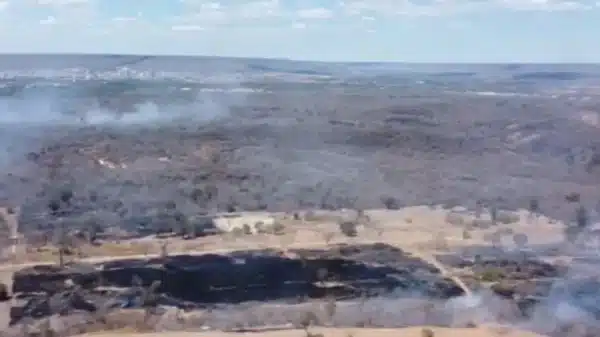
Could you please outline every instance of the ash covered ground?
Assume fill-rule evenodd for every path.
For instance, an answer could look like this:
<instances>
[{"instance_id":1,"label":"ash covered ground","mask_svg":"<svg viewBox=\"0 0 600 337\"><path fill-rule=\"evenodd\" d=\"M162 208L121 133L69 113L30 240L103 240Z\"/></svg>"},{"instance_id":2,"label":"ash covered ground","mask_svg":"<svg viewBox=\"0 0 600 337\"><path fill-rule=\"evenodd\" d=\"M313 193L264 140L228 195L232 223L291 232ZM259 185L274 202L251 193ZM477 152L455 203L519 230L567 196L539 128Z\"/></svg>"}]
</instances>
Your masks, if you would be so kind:
<instances>
[{"instance_id":1,"label":"ash covered ground","mask_svg":"<svg viewBox=\"0 0 600 337\"><path fill-rule=\"evenodd\" d=\"M560 65L451 65L339 64L243 59L127 57L15 56L2 59L3 82L0 92L1 196L5 205L20 208L19 231L27 235L28 231L53 228L59 223L74 228L112 225L131 232L144 228L156 229L172 221L220 211L264 210L401 208L410 205L435 204L496 207L504 210L532 206L531 200L537 200L536 210L553 218L572 221L579 203L591 209L592 218L600 200L596 186L600 168L598 133L600 114L597 107L599 67ZM464 293L442 276L394 251L395 257L384 258L383 246L341 254L321 251L311 265L290 259L265 255L255 260L264 264L265 273L285 269L291 276L278 285L253 272L253 266L231 266L229 257L209 256L200 259L209 265L202 275L210 302L245 302L248 298L324 296L325 292L312 284L322 263L340 269L331 275L352 285L351 290L341 287L339 297L360 297L365 275L387 280L375 287L415 289L414 285L431 286L442 299L439 317L448 318L448 298L459 298ZM539 287L544 289L547 279L567 279L566 272L536 261L505 262L498 253L495 261L466 262L457 257L459 264L492 265L497 275L500 264L509 273L497 294L545 297L525 279L541 278ZM176 258L122 268L108 269L112 285L123 286L139 268L148 269L150 278L139 281L150 284L155 275L175 275L173 283L161 285L166 295L183 290L176 278L187 279L185 264ZM243 270L244 275L277 294L243 291L222 282L218 266L232 273ZM22 292L45 292L26 284L40 284L46 273L35 268L21 271ZM386 261L407 262L382 273L370 260L347 262L366 252ZM50 278L95 273L94 265L87 272L49 269ZM400 322L395 317L387 320L403 325L431 321L420 317ZM53 302L44 295L26 303ZM194 302L193 290L178 297ZM222 286L226 295L213 293L214 284ZM132 295L125 291L122 302L130 304ZM217 326L231 324L216 315ZM48 291L62 298L64 288ZM224 314L241 307L225 307ZM216 272L214 278L205 279L208 272ZM597 307L587 310L597 316Z\"/></svg>"},{"instance_id":2,"label":"ash covered ground","mask_svg":"<svg viewBox=\"0 0 600 337\"><path fill-rule=\"evenodd\" d=\"M598 200L597 179L598 117L594 76L600 70L594 66L337 64L245 59L126 57L8 56L3 60L2 113L2 194L7 203L23 208L22 230L48 223L53 202L65 193L73 195L68 212L74 219L94 210L95 216L130 229L157 209L175 206L186 215L219 210L289 210L303 208L377 208L394 198L396 206L440 203L472 205L479 201L505 208L523 207L532 198L539 198L541 211L563 219L572 217L573 209L565 206L564 194L577 193L593 207Z\"/></svg>"}]
</instances>

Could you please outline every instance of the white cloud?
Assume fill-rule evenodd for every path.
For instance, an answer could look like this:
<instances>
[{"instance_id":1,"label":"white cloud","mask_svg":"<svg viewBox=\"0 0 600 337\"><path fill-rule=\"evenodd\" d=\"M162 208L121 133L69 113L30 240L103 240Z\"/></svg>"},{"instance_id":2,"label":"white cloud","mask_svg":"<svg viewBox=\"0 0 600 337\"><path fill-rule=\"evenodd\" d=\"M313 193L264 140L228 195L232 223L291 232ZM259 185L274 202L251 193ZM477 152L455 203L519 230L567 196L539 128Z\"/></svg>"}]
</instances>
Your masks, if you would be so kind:
<instances>
[{"instance_id":1,"label":"white cloud","mask_svg":"<svg viewBox=\"0 0 600 337\"><path fill-rule=\"evenodd\" d=\"M201 31L205 30L205 28L201 26L193 25L174 25L176 26L172 26L171 29L173 31Z\"/></svg>"},{"instance_id":2,"label":"white cloud","mask_svg":"<svg viewBox=\"0 0 600 337\"><path fill-rule=\"evenodd\" d=\"M184 7L183 14L179 16L170 18L170 31L175 32L187 32L211 29L216 29L228 27L241 27L254 28L263 27L275 24L283 24L292 25L293 17L290 12L286 10L279 0L266 0L224 1L180 0Z\"/></svg>"},{"instance_id":3,"label":"white cloud","mask_svg":"<svg viewBox=\"0 0 600 337\"><path fill-rule=\"evenodd\" d=\"M264 0L260 1L249 1L244 4L240 5L237 11L241 17L246 18L255 19L259 19L267 17L274 17L282 15L282 7L279 0Z\"/></svg>"},{"instance_id":4,"label":"white cloud","mask_svg":"<svg viewBox=\"0 0 600 337\"><path fill-rule=\"evenodd\" d=\"M591 59L599 54L593 48L593 33L580 29L572 41L556 41L554 32L540 32L525 24L523 33L512 30L499 30L497 35L504 40L496 46L496 35L491 43L484 31L490 28L494 20L503 21L515 16L515 25L528 19L528 15L513 15L515 11L558 12L544 15L544 19L560 21L561 11L586 9L593 7L600 14L600 0L350 0L318 1L284 0L152 0L148 1L118 0L0 0L0 34L6 51L37 51L171 53L187 54L256 55L309 58L405 58L435 60L446 58L461 59L485 58L492 59L510 58L513 53L520 53L519 59L541 59L565 51L580 58ZM387 27L393 27L404 40L413 39L405 43L383 48L383 40L393 38ZM472 26L460 28L460 37L454 34L452 22L472 22ZM476 47L468 52L460 51L468 45ZM343 42L354 39L361 40L350 44ZM560 43L566 44L570 48L562 48ZM594 25L591 20L584 25ZM581 19L590 20L591 15ZM144 14L135 15L138 10Z\"/></svg>"},{"instance_id":5,"label":"white cloud","mask_svg":"<svg viewBox=\"0 0 600 337\"><path fill-rule=\"evenodd\" d=\"M278 14L281 11L282 7L279 0L253 0L241 2L228 2L227 4L217 1L195 0L179 0L188 10L194 14L205 12L218 11L225 12L229 15L241 17L240 16L258 17Z\"/></svg>"},{"instance_id":6,"label":"white cloud","mask_svg":"<svg viewBox=\"0 0 600 337\"><path fill-rule=\"evenodd\" d=\"M541 11L585 10L593 7L584 3L585 0L481 0L477 1L459 0L434 0L420 4L409 0L343 0L338 4L344 14L351 17L356 16L364 17L393 16L434 16L455 14L470 11L485 10L490 11L499 9Z\"/></svg>"},{"instance_id":7,"label":"white cloud","mask_svg":"<svg viewBox=\"0 0 600 337\"><path fill-rule=\"evenodd\" d=\"M49 16L45 19L39 21L41 22L38 22L42 25L50 25L55 24L57 20L56 19L54 16Z\"/></svg>"},{"instance_id":8,"label":"white cloud","mask_svg":"<svg viewBox=\"0 0 600 337\"><path fill-rule=\"evenodd\" d=\"M143 15L141 12L137 12L136 15L132 16L125 16L113 17L111 20L113 23L124 24L135 22L141 19L142 19Z\"/></svg>"},{"instance_id":9,"label":"white cloud","mask_svg":"<svg viewBox=\"0 0 600 337\"><path fill-rule=\"evenodd\" d=\"M177 0L183 7L181 14L160 18L164 23L158 28L167 33L188 31L188 32L227 27L254 28L258 27L267 28L280 27L305 28L307 23L312 27L313 20L322 20L321 25L326 25L330 19L340 19L360 25L365 24L372 26L378 21L385 18L394 20L398 17L442 16L475 11L486 11L490 13L499 9L519 11L560 11L589 9L600 6L597 0L342 0L326 2L320 7L306 7L298 9L288 6L289 2L282 0ZM58 23L62 26L80 27L93 26L99 29L109 28L114 26L125 27L132 25L139 27L144 24L158 26L149 19L140 15L129 16L125 15L108 18L99 15L97 4L103 0L0 0L0 12L4 12L3 22L20 22L24 25L33 23L25 22L17 15L11 15L13 8L19 8L13 13L21 13L32 6L39 6L45 9L43 15L53 16L53 21L43 17L36 17L33 22L45 25ZM295 0L298 5L304 5L300 0ZM591 1L587 6L583 1ZM143 6L152 6L151 2ZM132 7L134 2L128 2Z\"/></svg>"},{"instance_id":10,"label":"white cloud","mask_svg":"<svg viewBox=\"0 0 600 337\"><path fill-rule=\"evenodd\" d=\"M402 3L406 2L401 0L396 1L384 0L345 0L338 3L343 12L347 15L353 16L373 14L383 14L385 13L390 14L396 11Z\"/></svg>"},{"instance_id":11,"label":"white cloud","mask_svg":"<svg viewBox=\"0 0 600 337\"><path fill-rule=\"evenodd\" d=\"M208 3L204 3L200 4L200 8L208 9L217 10L223 7L222 6L219 2L210 2Z\"/></svg>"},{"instance_id":12,"label":"white cloud","mask_svg":"<svg viewBox=\"0 0 600 337\"><path fill-rule=\"evenodd\" d=\"M303 29L307 28L307 25L305 23L299 22L295 22L297 23L293 23L292 26L293 29Z\"/></svg>"},{"instance_id":13,"label":"white cloud","mask_svg":"<svg viewBox=\"0 0 600 337\"><path fill-rule=\"evenodd\" d=\"M213 7L220 7L221 3L217 1L211 2L212 1L198 0L180 0L179 2L183 4L184 6L193 7L204 7L208 8Z\"/></svg>"},{"instance_id":14,"label":"white cloud","mask_svg":"<svg viewBox=\"0 0 600 337\"><path fill-rule=\"evenodd\" d=\"M47 6L60 6L77 5L88 4L90 0L36 0L36 4L38 5Z\"/></svg>"},{"instance_id":15,"label":"white cloud","mask_svg":"<svg viewBox=\"0 0 600 337\"><path fill-rule=\"evenodd\" d=\"M407 0L355 0L346 0L339 3L343 13L348 16L361 18L367 16L367 17L384 16L414 15L416 16L427 15L434 12L434 5L417 5Z\"/></svg>"},{"instance_id":16,"label":"white cloud","mask_svg":"<svg viewBox=\"0 0 600 337\"><path fill-rule=\"evenodd\" d=\"M59 23L61 27L68 26L75 28L79 31L83 30L93 22L97 14L96 8L94 6L94 0L13 0L9 0L15 6L22 6L18 9L21 13L31 9L31 6L41 7L47 15L47 17L39 21L39 25L55 25ZM24 22L22 24L28 24Z\"/></svg>"},{"instance_id":17,"label":"white cloud","mask_svg":"<svg viewBox=\"0 0 600 337\"><path fill-rule=\"evenodd\" d=\"M114 22L132 22L137 20L139 18L135 17L115 17L111 19Z\"/></svg>"},{"instance_id":18,"label":"white cloud","mask_svg":"<svg viewBox=\"0 0 600 337\"><path fill-rule=\"evenodd\" d=\"M333 17L333 12L329 9L321 7L317 7L319 8L313 8L297 10L297 16L303 19L328 19Z\"/></svg>"},{"instance_id":19,"label":"white cloud","mask_svg":"<svg viewBox=\"0 0 600 337\"><path fill-rule=\"evenodd\" d=\"M424 17L445 16L477 11L486 11L491 14L498 10L521 11L569 11L591 9L600 7L598 0L340 0L323 2L321 7L303 7L289 6L289 2L284 0L177 0L183 7L180 13L158 18L158 23L149 17L144 17L141 13L130 15L131 9L152 7L152 1L141 6L133 1L127 0L128 13L118 13L112 17L106 17L106 13L98 12L102 7L97 4L105 0L0 0L1 24L6 27L20 27L44 25L43 29L57 31L67 26L66 31L73 29L73 34L95 34L99 31L107 31L113 33L117 30L125 32L131 28L144 33L148 28L157 33L175 36L180 31L185 38L195 32L225 28L258 29L278 32L282 29L326 28L331 25L346 26L354 25L363 31L374 29L380 21L385 19L396 20L402 17ZM37 6L29 21L23 19L23 14ZM308 5L299 0L294 0L297 6Z\"/></svg>"},{"instance_id":20,"label":"white cloud","mask_svg":"<svg viewBox=\"0 0 600 337\"><path fill-rule=\"evenodd\" d=\"M582 10L591 9L591 6L580 2L573 1L569 1L537 0L500 0L498 4L503 7L515 10L524 11L563 11Z\"/></svg>"}]
</instances>

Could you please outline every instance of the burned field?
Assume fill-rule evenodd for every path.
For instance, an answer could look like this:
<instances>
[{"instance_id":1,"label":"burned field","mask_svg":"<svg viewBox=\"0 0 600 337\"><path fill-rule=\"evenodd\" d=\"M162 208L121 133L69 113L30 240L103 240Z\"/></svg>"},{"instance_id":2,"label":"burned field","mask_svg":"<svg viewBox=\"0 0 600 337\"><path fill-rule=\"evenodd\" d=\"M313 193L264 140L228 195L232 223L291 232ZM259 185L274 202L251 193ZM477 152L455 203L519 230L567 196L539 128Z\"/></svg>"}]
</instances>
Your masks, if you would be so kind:
<instances>
[{"instance_id":1,"label":"burned field","mask_svg":"<svg viewBox=\"0 0 600 337\"><path fill-rule=\"evenodd\" d=\"M62 268L51 265L27 267L15 272L12 283L13 302L10 314L12 326L16 327L53 317L60 317L65 322L76 318L95 326L106 317L135 315L136 310L141 310L151 317L163 317L171 307L190 313L205 312L201 325L213 329L245 329L303 323L300 316L313 311L313 325L332 324L368 327L402 327L414 325L461 326L476 324L482 311L487 313L486 319L523 326L541 317L551 318L551 306L557 303L568 303L591 316L597 316L600 312L588 296L597 296L597 280L592 278L569 278L567 268L546 263L533 258L515 259L466 258L451 267L463 272L456 273L480 301L469 305L469 297L455 279L444 276L438 268L398 248L380 243L333 245L324 249L308 249L235 251L225 254L182 255L156 258L118 260L99 263L69 263ZM557 322L551 335L558 336L574 322ZM579 321L588 331L596 331L594 325ZM530 326L538 332L540 326ZM197 322L186 326L192 329Z\"/></svg>"},{"instance_id":2,"label":"burned field","mask_svg":"<svg viewBox=\"0 0 600 337\"><path fill-rule=\"evenodd\" d=\"M56 314L67 314L77 310L83 310L93 314L100 310L153 307L162 305L175 306L189 310L251 302L301 303L311 299L352 300L391 296L398 298L423 297L442 300L464 295L464 290L442 275L435 267L394 247L383 244L368 245L347 245L321 250L295 249L283 253L275 251L239 251L224 255L209 254L194 256L186 255L144 260L122 260L91 265L72 264L61 268L53 266L34 266L14 272L12 291L21 304L12 308L11 317L13 323L17 323L25 317L39 318Z\"/></svg>"}]
</instances>

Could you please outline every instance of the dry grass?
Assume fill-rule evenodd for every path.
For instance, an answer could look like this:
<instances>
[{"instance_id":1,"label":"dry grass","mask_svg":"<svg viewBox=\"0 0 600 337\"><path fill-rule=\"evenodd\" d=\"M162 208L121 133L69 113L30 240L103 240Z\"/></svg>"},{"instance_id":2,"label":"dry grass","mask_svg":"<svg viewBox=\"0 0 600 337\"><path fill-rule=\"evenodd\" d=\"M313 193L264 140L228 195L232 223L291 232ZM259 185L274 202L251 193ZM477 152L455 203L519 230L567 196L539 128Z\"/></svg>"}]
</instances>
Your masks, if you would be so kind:
<instances>
[{"instance_id":1,"label":"dry grass","mask_svg":"<svg viewBox=\"0 0 600 337\"><path fill-rule=\"evenodd\" d=\"M290 248L311 247L317 248L340 243L366 243L383 242L399 246L408 251L419 251L426 254L436 251L447 251L457 247L484 243L490 232L498 230L498 227L488 228L466 228L465 221L458 221L459 226L453 217L458 215L453 211L422 206L393 210L370 210L361 213L368 221L359 224L357 238L348 238L339 232L339 220L357 216L357 211L346 211L341 214L328 214L324 212L300 214L296 217L290 216L281 220L284 226L283 233L274 234L240 235L232 233L185 240L178 238L168 238L168 254L219 252L241 249L274 248L285 250ZM73 249L73 254L65 257L66 261L84 258L117 258L131 256L161 255L162 240L150 238L118 242L105 242L98 246L85 244ZM549 219L540 218L534 226L525 221L500 225L502 229L515 233L536 234L530 235L530 239L554 241L565 235L558 225L550 223ZM59 259L56 247L47 246L37 249L30 249L16 257L14 263L35 262L55 262ZM511 221L520 216L512 215Z\"/></svg>"},{"instance_id":2,"label":"dry grass","mask_svg":"<svg viewBox=\"0 0 600 337\"><path fill-rule=\"evenodd\" d=\"M449 328L427 327L410 327L412 328L386 329L352 328L351 329L337 328L313 328L308 331L301 329L289 330L266 331L251 333L244 333L243 336L277 337L306 337L308 332L312 335L321 335L325 337L402 337L423 337L423 331L430 330L435 337L495 337L499 336L512 337L541 337L541 335L529 332L510 329L503 330L502 333L495 328L480 327L474 328ZM136 334L136 336L143 337L230 337L239 336L239 333L231 333L215 331L209 332L167 332ZM103 337L111 337L115 335L114 333L102 333L100 334L89 334L90 336Z\"/></svg>"},{"instance_id":3,"label":"dry grass","mask_svg":"<svg viewBox=\"0 0 600 337\"><path fill-rule=\"evenodd\" d=\"M120 243L108 242L98 246L90 246L90 245L82 247L84 254L88 256L115 256L138 255L158 254L161 248L161 243L156 241L146 242L137 242L132 242Z\"/></svg>"},{"instance_id":4,"label":"dry grass","mask_svg":"<svg viewBox=\"0 0 600 337\"><path fill-rule=\"evenodd\" d=\"M72 249L70 254L65 255L65 261L76 260L83 258L105 256L113 256L118 257L136 255L140 255L157 254L160 250L160 244L153 242L124 242L120 243L112 242L107 242L97 246L87 245L82 245ZM29 262L51 262L58 261L59 251L57 246L48 245L32 249L18 255L14 262L20 263Z\"/></svg>"}]
</instances>

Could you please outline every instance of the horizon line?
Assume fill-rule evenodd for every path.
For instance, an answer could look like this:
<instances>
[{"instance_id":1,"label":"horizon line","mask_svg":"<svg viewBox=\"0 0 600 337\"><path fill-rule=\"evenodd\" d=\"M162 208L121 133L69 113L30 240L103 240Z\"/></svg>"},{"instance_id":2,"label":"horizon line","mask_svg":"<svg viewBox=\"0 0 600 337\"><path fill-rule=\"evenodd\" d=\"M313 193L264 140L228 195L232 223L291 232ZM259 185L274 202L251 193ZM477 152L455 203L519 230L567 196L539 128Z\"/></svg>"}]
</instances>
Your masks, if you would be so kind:
<instances>
[{"instance_id":1,"label":"horizon line","mask_svg":"<svg viewBox=\"0 0 600 337\"><path fill-rule=\"evenodd\" d=\"M339 60L341 61L329 60L301 59L277 57L257 56L212 55L202 54L162 54L128 53L110 53L86 52L0 52L0 57L9 56L82 56L86 57L99 56L125 57L178 58L202 58L248 60L283 61L288 62L336 64L378 64L433 65L600 65L600 60L596 62L584 61L560 62L538 61L458 61L411 61L373 60Z\"/></svg>"}]
</instances>

